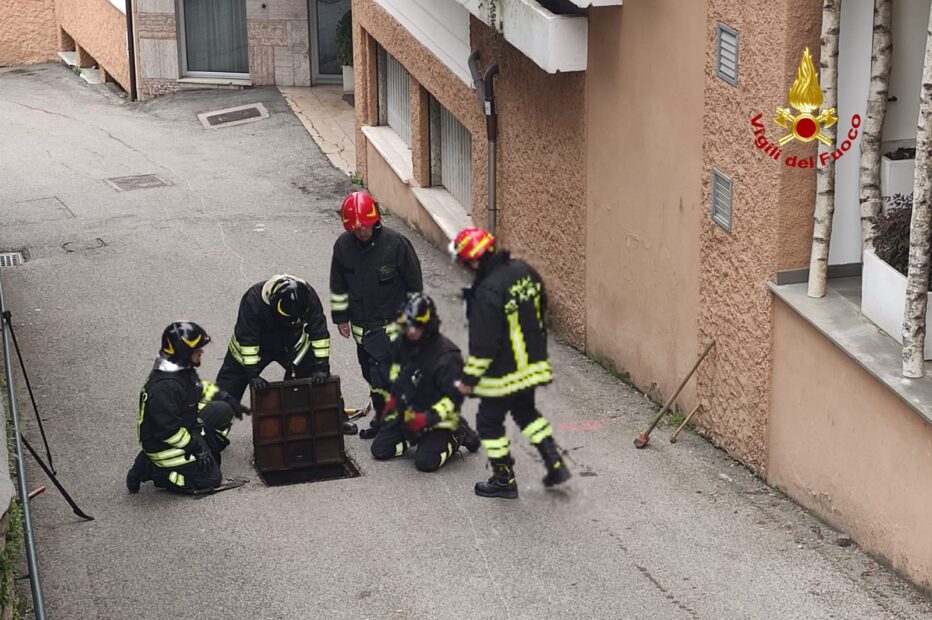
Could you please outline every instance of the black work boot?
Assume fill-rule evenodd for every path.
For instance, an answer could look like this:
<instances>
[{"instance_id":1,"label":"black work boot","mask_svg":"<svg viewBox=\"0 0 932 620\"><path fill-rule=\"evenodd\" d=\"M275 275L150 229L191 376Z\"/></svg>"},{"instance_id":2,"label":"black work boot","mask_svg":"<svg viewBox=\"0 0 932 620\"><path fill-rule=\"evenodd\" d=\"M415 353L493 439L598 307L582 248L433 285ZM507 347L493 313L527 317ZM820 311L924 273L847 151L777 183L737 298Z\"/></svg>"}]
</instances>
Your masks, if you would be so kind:
<instances>
[{"instance_id":1,"label":"black work boot","mask_svg":"<svg viewBox=\"0 0 932 620\"><path fill-rule=\"evenodd\" d=\"M151 461L141 450L135 459L133 466L127 471L126 480L126 485L129 492L134 494L139 492L142 482L147 481L152 479L150 468L151 468Z\"/></svg>"},{"instance_id":2,"label":"black work boot","mask_svg":"<svg viewBox=\"0 0 932 620\"><path fill-rule=\"evenodd\" d=\"M377 417L370 422L370 426L359 431L359 435L361 439L372 439L376 437L379 431L381 424L381 422Z\"/></svg>"},{"instance_id":3,"label":"black work boot","mask_svg":"<svg viewBox=\"0 0 932 620\"><path fill-rule=\"evenodd\" d=\"M562 458L558 447L552 436L548 436L537 445L538 450L543 458L547 471L547 475L543 478L543 482L546 487L551 487L563 483L569 479L571 475Z\"/></svg>"},{"instance_id":4,"label":"black work boot","mask_svg":"<svg viewBox=\"0 0 932 620\"><path fill-rule=\"evenodd\" d=\"M493 475L485 482L476 482L474 489L476 494L483 497L518 498L518 490L515 479L513 467L514 460L509 456L501 459L489 459L493 470Z\"/></svg>"},{"instance_id":5,"label":"black work boot","mask_svg":"<svg viewBox=\"0 0 932 620\"><path fill-rule=\"evenodd\" d=\"M344 409L344 411L341 415L342 427L342 431L344 435L354 435L358 433L358 428L356 424L348 420L348 416Z\"/></svg>"},{"instance_id":6,"label":"black work boot","mask_svg":"<svg viewBox=\"0 0 932 620\"><path fill-rule=\"evenodd\" d=\"M474 453L478 451L481 445L480 439L478 435L469 425L465 417L460 417L458 426L453 436L458 446L465 446L470 453Z\"/></svg>"}]
</instances>

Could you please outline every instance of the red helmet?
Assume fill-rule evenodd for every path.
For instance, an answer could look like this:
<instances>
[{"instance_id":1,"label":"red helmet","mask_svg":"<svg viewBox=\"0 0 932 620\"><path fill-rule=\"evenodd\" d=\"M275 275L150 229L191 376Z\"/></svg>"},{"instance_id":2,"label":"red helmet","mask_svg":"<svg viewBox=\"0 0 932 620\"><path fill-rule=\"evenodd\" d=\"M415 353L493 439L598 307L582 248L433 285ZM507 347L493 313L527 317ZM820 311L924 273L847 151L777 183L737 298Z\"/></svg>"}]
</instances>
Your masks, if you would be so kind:
<instances>
[{"instance_id":1,"label":"red helmet","mask_svg":"<svg viewBox=\"0 0 932 620\"><path fill-rule=\"evenodd\" d=\"M367 193L363 191L358 191L350 194L344 199L341 210L341 214L344 227L347 231L352 231L364 227L372 227L380 221L380 216L378 208L373 198Z\"/></svg>"},{"instance_id":2,"label":"red helmet","mask_svg":"<svg viewBox=\"0 0 932 620\"><path fill-rule=\"evenodd\" d=\"M480 228L473 227L464 229L458 234L450 246L450 251L456 261L464 261L478 259L487 252L494 251L494 236Z\"/></svg>"}]
</instances>

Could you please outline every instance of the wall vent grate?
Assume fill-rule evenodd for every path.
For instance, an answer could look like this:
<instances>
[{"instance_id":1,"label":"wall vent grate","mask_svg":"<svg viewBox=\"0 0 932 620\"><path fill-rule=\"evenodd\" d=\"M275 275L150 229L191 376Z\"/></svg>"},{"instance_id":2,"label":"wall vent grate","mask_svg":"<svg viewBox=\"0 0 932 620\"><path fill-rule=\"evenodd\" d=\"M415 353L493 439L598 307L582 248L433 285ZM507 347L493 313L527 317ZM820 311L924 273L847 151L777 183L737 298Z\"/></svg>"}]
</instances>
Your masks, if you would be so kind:
<instances>
[{"instance_id":1,"label":"wall vent grate","mask_svg":"<svg viewBox=\"0 0 932 620\"><path fill-rule=\"evenodd\" d=\"M733 184L731 179L718 170L713 168L712 179L711 204L711 214L712 220L726 230L730 232L732 228Z\"/></svg>"},{"instance_id":2,"label":"wall vent grate","mask_svg":"<svg viewBox=\"0 0 932 620\"><path fill-rule=\"evenodd\" d=\"M720 23L717 27L717 75L725 81L734 86L737 86L738 70L738 32L725 25Z\"/></svg>"}]
</instances>

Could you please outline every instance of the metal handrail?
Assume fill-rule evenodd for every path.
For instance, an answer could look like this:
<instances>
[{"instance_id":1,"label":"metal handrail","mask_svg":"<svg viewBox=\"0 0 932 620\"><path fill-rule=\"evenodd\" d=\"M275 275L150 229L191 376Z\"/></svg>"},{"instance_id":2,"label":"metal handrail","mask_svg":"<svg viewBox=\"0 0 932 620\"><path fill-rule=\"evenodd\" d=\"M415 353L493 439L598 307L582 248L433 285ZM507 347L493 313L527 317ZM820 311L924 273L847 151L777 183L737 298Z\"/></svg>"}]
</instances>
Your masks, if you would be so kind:
<instances>
[{"instance_id":1,"label":"metal handrail","mask_svg":"<svg viewBox=\"0 0 932 620\"><path fill-rule=\"evenodd\" d=\"M2 328L2 346L10 412L15 440L17 484L19 499L23 512L23 525L29 577L32 594L35 616L36 620L45 620L46 616L44 601L39 573L38 560L33 531L31 513L26 480L22 439L20 434L18 414L15 396L13 370L9 344L10 336L7 332L10 328L6 321L0 320ZM6 310L1 285L0 287L0 316Z\"/></svg>"}]
</instances>

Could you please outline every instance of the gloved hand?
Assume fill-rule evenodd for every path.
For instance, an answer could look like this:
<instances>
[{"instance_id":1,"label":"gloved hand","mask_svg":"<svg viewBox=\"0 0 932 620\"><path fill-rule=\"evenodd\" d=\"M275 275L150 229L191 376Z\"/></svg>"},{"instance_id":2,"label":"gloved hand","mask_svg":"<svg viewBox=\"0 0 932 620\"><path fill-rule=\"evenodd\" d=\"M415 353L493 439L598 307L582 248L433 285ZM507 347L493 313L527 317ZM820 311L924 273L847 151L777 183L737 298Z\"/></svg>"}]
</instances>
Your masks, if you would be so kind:
<instances>
[{"instance_id":1,"label":"gloved hand","mask_svg":"<svg viewBox=\"0 0 932 620\"><path fill-rule=\"evenodd\" d=\"M260 395L265 394L269 391L270 387L268 381L260 376L252 378L249 382L250 384Z\"/></svg>"},{"instance_id":2,"label":"gloved hand","mask_svg":"<svg viewBox=\"0 0 932 620\"><path fill-rule=\"evenodd\" d=\"M185 449L185 456L195 458L199 469L203 472L207 472L213 465L213 456L206 442L200 434L192 433L191 438Z\"/></svg>"},{"instance_id":3,"label":"gloved hand","mask_svg":"<svg viewBox=\"0 0 932 620\"><path fill-rule=\"evenodd\" d=\"M386 413L391 412L397 410L398 406L397 400L395 399L394 395L390 395L388 399L385 404L384 411Z\"/></svg>"},{"instance_id":4,"label":"gloved hand","mask_svg":"<svg viewBox=\"0 0 932 620\"><path fill-rule=\"evenodd\" d=\"M432 412L427 413L408 410L404 415L405 424L408 429L413 432L418 432L429 426L432 426L438 422L436 413Z\"/></svg>"},{"instance_id":5,"label":"gloved hand","mask_svg":"<svg viewBox=\"0 0 932 620\"><path fill-rule=\"evenodd\" d=\"M251 410L246 406L242 405L240 401L237 400L228 393L221 391L220 395L220 399L231 407L237 420L242 420L244 414L250 414Z\"/></svg>"},{"instance_id":6,"label":"gloved hand","mask_svg":"<svg viewBox=\"0 0 932 620\"><path fill-rule=\"evenodd\" d=\"M322 385L328 382L330 376L328 372L322 371L316 371L311 373L310 377L310 381L312 385Z\"/></svg>"}]
</instances>

